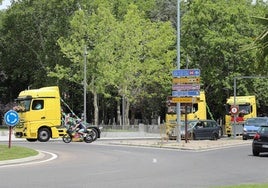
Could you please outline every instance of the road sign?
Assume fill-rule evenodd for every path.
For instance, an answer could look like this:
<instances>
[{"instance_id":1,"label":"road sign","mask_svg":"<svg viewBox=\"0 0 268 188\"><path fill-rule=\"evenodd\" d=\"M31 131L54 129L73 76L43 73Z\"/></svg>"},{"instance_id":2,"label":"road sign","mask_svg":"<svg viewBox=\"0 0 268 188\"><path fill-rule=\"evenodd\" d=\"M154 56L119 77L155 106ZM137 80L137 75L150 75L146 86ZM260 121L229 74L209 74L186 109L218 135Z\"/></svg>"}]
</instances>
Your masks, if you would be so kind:
<instances>
[{"instance_id":1,"label":"road sign","mask_svg":"<svg viewBox=\"0 0 268 188\"><path fill-rule=\"evenodd\" d=\"M177 84L172 86L172 90L180 91L193 90L200 90L200 85L198 84Z\"/></svg>"},{"instance_id":2,"label":"road sign","mask_svg":"<svg viewBox=\"0 0 268 188\"><path fill-rule=\"evenodd\" d=\"M200 102L200 98L194 97L172 97L171 102L174 103L196 103Z\"/></svg>"},{"instance_id":3,"label":"road sign","mask_svg":"<svg viewBox=\"0 0 268 188\"><path fill-rule=\"evenodd\" d=\"M200 79L198 76L197 78L191 77L193 78L187 77L189 78L173 78L173 84L191 84L189 83L194 84L199 84L200 83Z\"/></svg>"},{"instance_id":4,"label":"road sign","mask_svg":"<svg viewBox=\"0 0 268 188\"><path fill-rule=\"evenodd\" d=\"M172 96L175 97L185 97L188 96L186 97L199 96L200 95L200 91L198 90L190 90L188 91L172 91Z\"/></svg>"},{"instance_id":5,"label":"road sign","mask_svg":"<svg viewBox=\"0 0 268 188\"><path fill-rule=\"evenodd\" d=\"M19 120L19 116L17 112L13 110L9 110L9 111L5 113L4 118L5 123L10 126L16 126L14 125L18 124Z\"/></svg>"},{"instance_id":6,"label":"road sign","mask_svg":"<svg viewBox=\"0 0 268 188\"><path fill-rule=\"evenodd\" d=\"M238 106L232 106L231 109L231 114L237 114L239 109Z\"/></svg>"},{"instance_id":7,"label":"road sign","mask_svg":"<svg viewBox=\"0 0 268 188\"><path fill-rule=\"evenodd\" d=\"M200 70L198 69L179 69L177 70L173 70L172 74L174 78L175 77L186 77L193 76L197 77L200 76Z\"/></svg>"}]
</instances>

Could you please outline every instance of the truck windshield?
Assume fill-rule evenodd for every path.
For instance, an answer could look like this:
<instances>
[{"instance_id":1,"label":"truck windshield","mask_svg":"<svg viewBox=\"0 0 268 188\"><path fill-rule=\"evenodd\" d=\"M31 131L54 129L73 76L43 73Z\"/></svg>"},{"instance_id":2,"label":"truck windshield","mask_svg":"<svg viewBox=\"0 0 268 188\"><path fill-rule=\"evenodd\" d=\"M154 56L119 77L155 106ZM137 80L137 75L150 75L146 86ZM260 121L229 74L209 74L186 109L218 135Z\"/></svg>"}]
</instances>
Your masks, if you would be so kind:
<instances>
[{"instance_id":1,"label":"truck windshield","mask_svg":"<svg viewBox=\"0 0 268 188\"><path fill-rule=\"evenodd\" d=\"M187 111L188 115L189 113L193 113L197 111L198 111L198 105L196 104L192 104L194 105L188 106ZM175 103L174 105L172 105L168 106L168 114L176 114L177 110L177 107ZM181 114L185 114L185 106L181 105L180 107L181 109Z\"/></svg>"},{"instance_id":2,"label":"truck windshield","mask_svg":"<svg viewBox=\"0 0 268 188\"><path fill-rule=\"evenodd\" d=\"M17 102L18 106L17 104L17 111L22 112L31 110L30 109L31 99L27 99L23 100L18 99Z\"/></svg>"},{"instance_id":3,"label":"truck windshield","mask_svg":"<svg viewBox=\"0 0 268 188\"><path fill-rule=\"evenodd\" d=\"M246 105L248 104L242 105L240 103L239 108L239 113L243 113L244 115L252 113L251 112L251 105ZM226 106L226 110L227 114L231 115L229 114L231 114L230 108L231 110L231 105L227 104Z\"/></svg>"}]
</instances>

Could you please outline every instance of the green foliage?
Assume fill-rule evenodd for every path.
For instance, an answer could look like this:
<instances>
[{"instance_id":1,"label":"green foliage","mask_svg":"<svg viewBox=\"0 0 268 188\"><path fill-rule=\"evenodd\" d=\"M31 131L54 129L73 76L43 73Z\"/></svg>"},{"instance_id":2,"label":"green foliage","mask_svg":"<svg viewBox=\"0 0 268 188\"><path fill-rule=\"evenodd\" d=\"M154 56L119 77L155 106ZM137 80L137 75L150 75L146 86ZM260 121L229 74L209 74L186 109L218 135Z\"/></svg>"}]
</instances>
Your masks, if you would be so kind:
<instances>
[{"instance_id":1,"label":"green foliage","mask_svg":"<svg viewBox=\"0 0 268 188\"><path fill-rule=\"evenodd\" d=\"M0 81L1 101L10 102L17 96L18 92L30 86L34 88L50 85L59 85L65 96L79 112L82 107L81 96L82 92L83 68L86 50L88 86L89 95L88 105L92 106L92 96L98 96L100 100L96 102L103 111L99 114L106 114L112 118L116 109L115 105L123 95L129 103L131 112L139 111L146 120L163 113L166 98L171 92L171 71L175 68L176 50L177 0L111 0L107 1L99 0L92 1L84 0L48 0L25 1L14 1L10 9L0 13ZM215 117L223 116L223 105L228 95L232 95L234 76L250 76L267 74L266 51L266 26L252 17L264 18L267 13L267 4L259 2L255 5L251 5L251 0L236 1L216 0L190 0L181 2L181 68L200 68L202 89L206 91L208 104ZM238 95L251 94L257 94L259 105L268 104L265 81L256 79L239 79L237 89ZM252 50L244 50L246 46L251 44L254 40L257 47ZM93 116L91 111L89 116Z\"/></svg>"},{"instance_id":2,"label":"green foliage","mask_svg":"<svg viewBox=\"0 0 268 188\"><path fill-rule=\"evenodd\" d=\"M206 92L207 96L207 100L214 113L222 114L221 109L223 109L222 105L227 97L225 91L232 92L234 75L235 76L255 75L256 58L252 52L246 51L241 52L241 47L252 42L252 38L258 33L258 26L252 20L251 15L256 14L261 14L261 12L256 11L258 7L252 6L249 1L229 1L221 0L217 1L209 0L197 0L193 1L189 1L185 7L184 13L182 17L182 42L183 51L182 58L184 59L189 58L190 62L189 66L193 68L200 68L201 70L202 87ZM238 95L243 95L247 93L254 94L252 88L247 84L242 87L244 82L239 82ZM185 62L182 67L185 68Z\"/></svg>"},{"instance_id":3,"label":"green foliage","mask_svg":"<svg viewBox=\"0 0 268 188\"><path fill-rule=\"evenodd\" d=\"M134 106L144 96L152 96L147 89L152 83L158 83L158 86L166 87L166 78L170 76L170 73L173 68L173 60L175 56L175 51L168 49L174 45L175 32L169 23L153 23L149 20L144 18L143 12L138 10L137 6L130 5L127 12L123 20L118 20L112 15L110 10L104 6L100 6L90 15L81 10L76 12L70 24L71 28L70 36L65 38L60 38L58 42L61 47L62 51L73 63L72 68L56 65L55 73L51 72L49 76L56 76L59 78L67 78L75 81L79 83L83 78L83 46L87 46L88 51L87 60L87 67L89 67L87 72L88 78L89 88L92 93L96 92L100 94L107 95L110 90L106 90L107 86L112 86L118 90L119 96L124 96Z\"/></svg>"}]
</instances>

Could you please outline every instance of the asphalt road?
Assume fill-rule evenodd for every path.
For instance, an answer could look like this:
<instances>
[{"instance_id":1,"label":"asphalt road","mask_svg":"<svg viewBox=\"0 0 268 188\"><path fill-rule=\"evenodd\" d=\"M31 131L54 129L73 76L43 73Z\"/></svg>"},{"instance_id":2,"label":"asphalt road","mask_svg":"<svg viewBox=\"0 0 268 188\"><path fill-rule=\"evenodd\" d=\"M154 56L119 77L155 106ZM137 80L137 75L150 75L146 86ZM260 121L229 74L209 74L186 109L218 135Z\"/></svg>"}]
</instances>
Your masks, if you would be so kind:
<instances>
[{"instance_id":1,"label":"asphalt road","mask_svg":"<svg viewBox=\"0 0 268 188\"><path fill-rule=\"evenodd\" d=\"M172 188L176 187L191 188L197 188L227 185L268 182L268 177L267 164L268 155L263 155L260 157L252 157L250 146L238 146L230 148L212 150L208 151L188 151L169 149L164 149L118 146L109 145L94 143L90 144L82 143L73 143L67 144L60 142L37 143L19 142L12 145L21 145L36 149L53 153L58 156L53 160L45 162L13 166L0 167L0 177L1 187L6 188L12 188L16 187L25 188L70 188L78 187L85 188L93 187L100 188L163 188Z\"/></svg>"}]
</instances>

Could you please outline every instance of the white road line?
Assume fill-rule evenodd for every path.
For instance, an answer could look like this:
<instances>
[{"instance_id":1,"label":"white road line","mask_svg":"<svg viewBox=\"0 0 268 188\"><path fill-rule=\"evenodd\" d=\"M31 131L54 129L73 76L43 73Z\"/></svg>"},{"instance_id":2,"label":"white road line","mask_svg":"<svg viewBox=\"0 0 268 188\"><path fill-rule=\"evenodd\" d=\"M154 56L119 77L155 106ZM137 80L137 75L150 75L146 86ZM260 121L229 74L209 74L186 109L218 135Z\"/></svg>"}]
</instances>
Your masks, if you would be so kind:
<instances>
[{"instance_id":1,"label":"white road line","mask_svg":"<svg viewBox=\"0 0 268 188\"><path fill-rule=\"evenodd\" d=\"M40 153L44 153L50 155L51 155L51 157L45 160L32 161L24 162L15 161L12 165L12 163L10 164L5 165L1 166L0 167L1 168L19 166L31 165L35 164L39 164L51 161L56 159L59 157L55 154L50 152L38 150L36 150ZM33 159L36 160L38 159Z\"/></svg>"}]
</instances>

